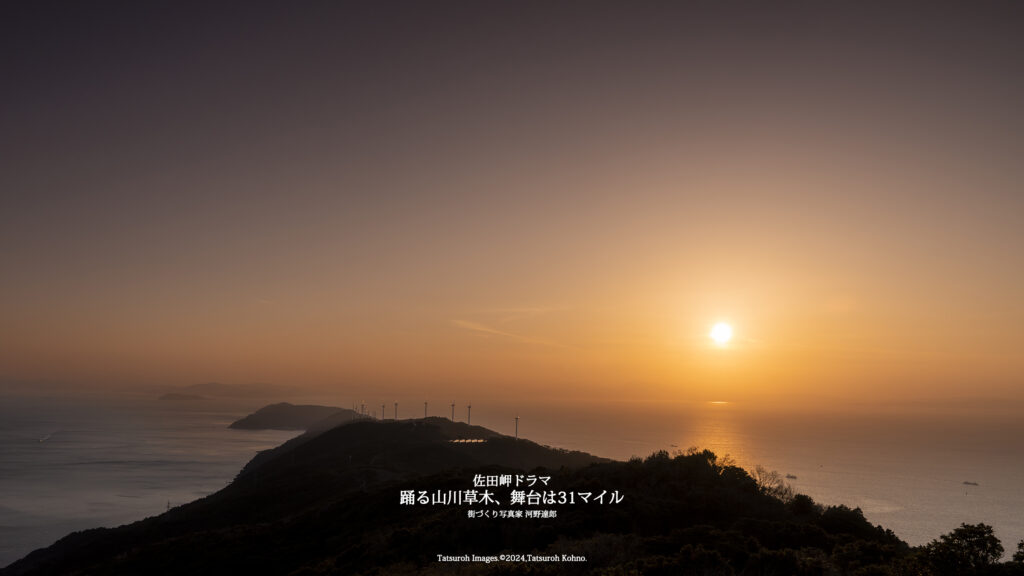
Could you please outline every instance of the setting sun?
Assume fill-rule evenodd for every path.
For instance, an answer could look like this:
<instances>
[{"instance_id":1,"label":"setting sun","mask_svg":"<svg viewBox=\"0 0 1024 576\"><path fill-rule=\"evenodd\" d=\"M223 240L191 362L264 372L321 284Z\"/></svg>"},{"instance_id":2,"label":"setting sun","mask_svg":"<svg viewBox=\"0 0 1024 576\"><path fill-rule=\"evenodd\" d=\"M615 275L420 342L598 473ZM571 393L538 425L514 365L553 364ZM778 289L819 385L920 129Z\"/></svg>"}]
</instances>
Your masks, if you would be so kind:
<instances>
[{"instance_id":1,"label":"setting sun","mask_svg":"<svg viewBox=\"0 0 1024 576\"><path fill-rule=\"evenodd\" d=\"M724 345L730 341L733 335L733 329L728 323L720 322L713 326L708 336L718 345Z\"/></svg>"}]
</instances>

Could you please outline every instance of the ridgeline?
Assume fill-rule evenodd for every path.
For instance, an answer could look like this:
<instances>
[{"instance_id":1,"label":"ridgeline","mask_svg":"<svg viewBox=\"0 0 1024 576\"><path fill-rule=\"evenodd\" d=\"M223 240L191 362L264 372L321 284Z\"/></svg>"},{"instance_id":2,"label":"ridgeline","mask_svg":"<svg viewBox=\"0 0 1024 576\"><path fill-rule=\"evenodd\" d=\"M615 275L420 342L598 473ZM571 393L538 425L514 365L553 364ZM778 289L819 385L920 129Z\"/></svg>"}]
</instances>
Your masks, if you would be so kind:
<instances>
[{"instance_id":1,"label":"ridgeline","mask_svg":"<svg viewBox=\"0 0 1024 576\"><path fill-rule=\"evenodd\" d=\"M312 430L253 459L226 488L210 496L129 525L76 532L0 571L3 576L73 574L294 574L595 574L614 575L709 574L941 574L947 562L924 548L912 549L891 532L868 523L859 510L842 506L822 507L803 495L792 495L776 475L759 475L759 480L709 451L653 455L620 463L583 453L555 449L442 418L397 421L353 420L326 430ZM997 564L992 559L972 573L1020 574L1013 563ZM480 501L485 491L498 502ZM460 503L442 503L456 493Z\"/></svg>"}]
</instances>

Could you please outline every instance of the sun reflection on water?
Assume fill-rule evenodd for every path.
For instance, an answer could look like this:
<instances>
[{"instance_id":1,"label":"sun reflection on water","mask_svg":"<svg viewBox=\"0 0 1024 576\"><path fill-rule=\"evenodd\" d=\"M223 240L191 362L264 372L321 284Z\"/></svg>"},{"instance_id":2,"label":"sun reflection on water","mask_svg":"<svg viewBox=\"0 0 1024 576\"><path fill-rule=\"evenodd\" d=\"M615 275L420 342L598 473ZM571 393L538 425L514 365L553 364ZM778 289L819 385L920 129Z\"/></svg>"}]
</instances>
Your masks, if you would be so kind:
<instances>
[{"instance_id":1,"label":"sun reflection on water","mask_svg":"<svg viewBox=\"0 0 1024 576\"><path fill-rule=\"evenodd\" d=\"M728 456L739 466L746 467L757 463L748 462L748 453L746 447L748 434L734 404L726 401L710 401L695 410L685 428L677 433L677 445L681 447L694 447L700 450L709 449L721 458Z\"/></svg>"}]
</instances>

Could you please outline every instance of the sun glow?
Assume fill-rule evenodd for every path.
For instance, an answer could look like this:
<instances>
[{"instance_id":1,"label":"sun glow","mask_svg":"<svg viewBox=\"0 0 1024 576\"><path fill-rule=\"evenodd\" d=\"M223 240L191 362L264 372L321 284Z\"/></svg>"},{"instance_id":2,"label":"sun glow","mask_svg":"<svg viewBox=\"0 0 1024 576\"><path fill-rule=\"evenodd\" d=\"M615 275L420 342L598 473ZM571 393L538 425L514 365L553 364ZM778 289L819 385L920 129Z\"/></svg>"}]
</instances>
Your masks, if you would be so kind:
<instances>
[{"instance_id":1,"label":"sun glow","mask_svg":"<svg viewBox=\"0 0 1024 576\"><path fill-rule=\"evenodd\" d=\"M713 326L708 336L717 344L721 346L727 344L732 339L733 333L732 327L728 324L723 322L719 322Z\"/></svg>"}]
</instances>

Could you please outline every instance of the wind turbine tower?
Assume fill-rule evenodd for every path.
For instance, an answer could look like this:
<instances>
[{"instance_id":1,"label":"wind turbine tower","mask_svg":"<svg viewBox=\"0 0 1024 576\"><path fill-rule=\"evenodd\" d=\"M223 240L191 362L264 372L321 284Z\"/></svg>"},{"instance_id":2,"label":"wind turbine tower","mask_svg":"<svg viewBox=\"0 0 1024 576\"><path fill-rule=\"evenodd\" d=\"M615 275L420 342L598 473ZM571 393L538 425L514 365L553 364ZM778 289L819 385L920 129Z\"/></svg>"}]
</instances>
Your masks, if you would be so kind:
<instances>
[{"instance_id":1,"label":"wind turbine tower","mask_svg":"<svg viewBox=\"0 0 1024 576\"><path fill-rule=\"evenodd\" d=\"M424 405L424 418L427 418L427 408L428 404L425 400Z\"/></svg>"},{"instance_id":2,"label":"wind turbine tower","mask_svg":"<svg viewBox=\"0 0 1024 576\"><path fill-rule=\"evenodd\" d=\"M519 417L520 416L516 415L515 420L515 438L517 441L518 437L518 425Z\"/></svg>"},{"instance_id":3,"label":"wind turbine tower","mask_svg":"<svg viewBox=\"0 0 1024 576\"><path fill-rule=\"evenodd\" d=\"M468 405L467 406L467 424L471 424L471 404L470 404Z\"/></svg>"},{"instance_id":4,"label":"wind turbine tower","mask_svg":"<svg viewBox=\"0 0 1024 576\"><path fill-rule=\"evenodd\" d=\"M452 416L451 417L451 421L454 422L455 405L454 401L451 405L451 412Z\"/></svg>"}]
</instances>

